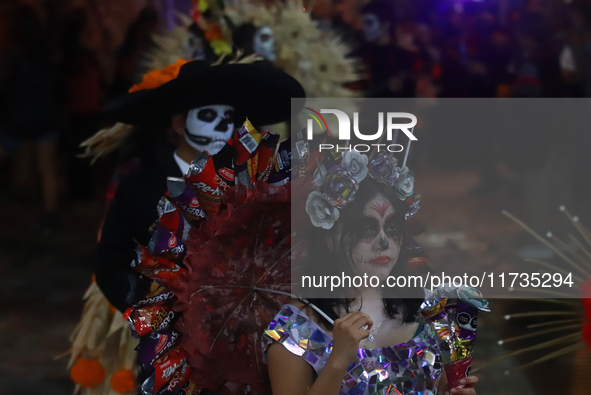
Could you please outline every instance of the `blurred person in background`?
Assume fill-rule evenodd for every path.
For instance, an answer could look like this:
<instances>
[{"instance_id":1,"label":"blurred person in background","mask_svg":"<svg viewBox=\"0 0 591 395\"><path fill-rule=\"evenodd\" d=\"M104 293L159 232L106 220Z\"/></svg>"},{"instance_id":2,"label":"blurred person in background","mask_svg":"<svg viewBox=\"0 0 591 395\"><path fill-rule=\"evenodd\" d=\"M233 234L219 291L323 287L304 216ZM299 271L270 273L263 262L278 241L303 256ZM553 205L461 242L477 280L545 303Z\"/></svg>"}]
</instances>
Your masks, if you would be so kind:
<instances>
[{"instance_id":1,"label":"blurred person in background","mask_svg":"<svg viewBox=\"0 0 591 395\"><path fill-rule=\"evenodd\" d=\"M147 7L142 10L137 18L128 28L124 41L117 51L116 57L117 63L114 77L112 82L109 87L108 97L116 97L125 94L128 90L138 79L142 58L151 48L153 44L152 36L158 32L158 16L154 7Z\"/></svg>"},{"instance_id":2,"label":"blurred person in background","mask_svg":"<svg viewBox=\"0 0 591 395\"><path fill-rule=\"evenodd\" d=\"M25 5L18 5L9 14L4 16L8 44L0 61L0 157L0 161L12 156L24 142L30 140L34 141L35 151L40 179L42 184L44 217L33 227L41 233L51 233L56 227L58 199L58 174L56 154L59 135L58 126L58 100L56 86L56 68L53 61L54 55L49 44L51 35L44 26L37 10Z\"/></svg>"},{"instance_id":3,"label":"blurred person in background","mask_svg":"<svg viewBox=\"0 0 591 395\"><path fill-rule=\"evenodd\" d=\"M569 96L580 97L591 97L591 3L581 0L573 2L569 8L570 29L567 31L565 43L560 54L560 64L563 80L569 89Z\"/></svg>"},{"instance_id":4,"label":"blurred person in background","mask_svg":"<svg viewBox=\"0 0 591 395\"><path fill-rule=\"evenodd\" d=\"M507 156L507 163L518 176L528 225L543 235L550 229L560 229L560 223L554 221L553 213L557 213L557 206L561 204L569 207L572 199L568 149L572 138L570 128L561 129L559 139L553 138L555 131L550 129L543 124L534 122L519 125L520 134L506 136L505 152ZM564 92L560 76L559 53L553 32L546 17L537 11L524 12L515 23L516 36L518 46L516 55L510 64L513 79L511 88L513 97L528 98L552 98L561 97ZM544 259L552 257L553 253L550 249L528 240L517 253L523 258ZM532 101L527 110L531 112L531 119L535 120L537 111L551 111L551 102ZM517 113L514 117L510 114L503 114L508 121L523 119Z\"/></svg>"},{"instance_id":5,"label":"blurred person in background","mask_svg":"<svg viewBox=\"0 0 591 395\"><path fill-rule=\"evenodd\" d=\"M526 12L515 22L517 52L508 66L512 76L512 89L514 97L559 97L563 96L564 91L560 76L559 55L558 50L550 24L546 17L540 12Z\"/></svg>"},{"instance_id":6,"label":"blurred person in background","mask_svg":"<svg viewBox=\"0 0 591 395\"><path fill-rule=\"evenodd\" d=\"M86 10L81 8L77 8L70 11L65 18L62 51L61 83L64 96L65 127L62 142L62 147L66 153L67 179L69 196L72 201L89 201L96 197L95 189L97 170L89 165L87 160L76 157L79 144L94 133L101 125L100 113L106 87L104 72L96 56L95 49L101 45L102 32L89 22L89 16Z\"/></svg>"},{"instance_id":7,"label":"blurred person in background","mask_svg":"<svg viewBox=\"0 0 591 395\"><path fill-rule=\"evenodd\" d=\"M441 76L441 52L439 48L435 43L433 30L426 22L417 22L415 29L415 40L420 52L421 56L416 68L419 73L417 77L416 92L416 97L436 97L439 93L439 88L438 83Z\"/></svg>"},{"instance_id":8,"label":"blurred person in background","mask_svg":"<svg viewBox=\"0 0 591 395\"><path fill-rule=\"evenodd\" d=\"M376 0L369 3L362 8L362 25L365 43L362 49L362 55L369 77L368 85L365 95L369 97L415 97L416 83L414 78L413 67L417 58L418 49L414 41L413 27L411 22L407 21L399 26L395 26L395 13L392 3L384 0Z\"/></svg>"},{"instance_id":9,"label":"blurred person in background","mask_svg":"<svg viewBox=\"0 0 591 395\"><path fill-rule=\"evenodd\" d=\"M441 77L440 81L441 89L440 97L468 97L466 74L467 56L467 47L465 42L466 28L465 16L462 10L458 9L448 10L448 12L442 24L440 44L441 48Z\"/></svg>"},{"instance_id":10,"label":"blurred person in background","mask_svg":"<svg viewBox=\"0 0 591 395\"><path fill-rule=\"evenodd\" d=\"M567 87L569 96L591 98L591 3L583 0L574 2L569 6L570 28L567 32L565 42L560 55L560 63L563 80ZM586 125L573 125L572 130L573 136L569 151L570 171L571 169L574 206L572 210L578 214L583 221L591 221L591 205L588 204L588 200L591 195L591 186L588 180L588 173L591 168L591 162L587 150L591 145L591 136L586 129ZM588 102L583 100L583 106L588 107ZM585 107L582 111L589 111ZM588 227L589 222L585 222Z\"/></svg>"},{"instance_id":11,"label":"blurred person in background","mask_svg":"<svg viewBox=\"0 0 591 395\"><path fill-rule=\"evenodd\" d=\"M501 29L494 14L488 9L484 9L477 12L470 24L466 38L467 51L468 55L465 67L467 96L478 98L492 98L497 96L501 85L508 83L510 77L507 71L509 62L513 52L506 33ZM498 170L499 162L499 153L502 148L502 141L499 137L497 119L490 119L486 122L483 122L479 133L470 133L463 137L471 148L468 156L471 162L475 164L480 176L480 183L472 192L477 195L485 196L498 190L504 184ZM485 117L486 112L478 116Z\"/></svg>"}]
</instances>

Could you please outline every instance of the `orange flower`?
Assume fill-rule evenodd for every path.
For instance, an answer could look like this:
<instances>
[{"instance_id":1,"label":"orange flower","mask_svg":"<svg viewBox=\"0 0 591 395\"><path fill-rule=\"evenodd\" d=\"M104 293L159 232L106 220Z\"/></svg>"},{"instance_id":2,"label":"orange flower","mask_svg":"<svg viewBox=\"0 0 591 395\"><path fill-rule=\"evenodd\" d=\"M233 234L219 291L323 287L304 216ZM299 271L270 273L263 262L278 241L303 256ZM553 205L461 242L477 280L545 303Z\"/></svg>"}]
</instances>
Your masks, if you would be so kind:
<instances>
[{"instance_id":1,"label":"orange flower","mask_svg":"<svg viewBox=\"0 0 591 395\"><path fill-rule=\"evenodd\" d=\"M111 378L110 383L111 389L116 392L122 394L129 392L135 392L136 388L135 379L134 375L132 371L128 369L121 369L114 373Z\"/></svg>"},{"instance_id":2,"label":"orange flower","mask_svg":"<svg viewBox=\"0 0 591 395\"><path fill-rule=\"evenodd\" d=\"M177 77L181 67L185 64L190 60L178 59L175 63L168 66L163 69L151 71L144 75L141 82L132 86L128 92L130 93L146 89L153 89L159 87L165 83L170 81Z\"/></svg>"},{"instance_id":3,"label":"orange flower","mask_svg":"<svg viewBox=\"0 0 591 395\"><path fill-rule=\"evenodd\" d=\"M70 378L76 383L84 387L95 387L105 380L105 372L99 361L94 359L79 358L70 371Z\"/></svg>"},{"instance_id":4,"label":"orange flower","mask_svg":"<svg viewBox=\"0 0 591 395\"><path fill-rule=\"evenodd\" d=\"M210 42L224 39L220 25L216 24L208 27L207 28L204 33L206 39Z\"/></svg>"}]
</instances>

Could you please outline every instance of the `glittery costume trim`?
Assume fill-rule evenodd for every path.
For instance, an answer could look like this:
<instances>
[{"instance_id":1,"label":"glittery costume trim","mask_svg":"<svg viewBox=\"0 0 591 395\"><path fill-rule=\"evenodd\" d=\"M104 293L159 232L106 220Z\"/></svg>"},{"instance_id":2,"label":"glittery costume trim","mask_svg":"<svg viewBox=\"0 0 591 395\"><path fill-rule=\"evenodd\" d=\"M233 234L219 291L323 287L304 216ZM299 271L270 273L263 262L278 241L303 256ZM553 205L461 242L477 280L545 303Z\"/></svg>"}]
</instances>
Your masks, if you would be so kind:
<instances>
[{"instance_id":1,"label":"glittery costume trim","mask_svg":"<svg viewBox=\"0 0 591 395\"><path fill-rule=\"evenodd\" d=\"M359 349L356 361L350 365L343 380L340 395L407 395L411 394L424 395L435 395L442 368L437 342L429 327L425 326L424 330L408 342L393 346L374 349ZM279 342L290 352L303 358L319 374L332 352L333 339L319 326L305 314L293 305L284 305L269 325L263 336L264 350L275 341Z\"/></svg>"}]
</instances>

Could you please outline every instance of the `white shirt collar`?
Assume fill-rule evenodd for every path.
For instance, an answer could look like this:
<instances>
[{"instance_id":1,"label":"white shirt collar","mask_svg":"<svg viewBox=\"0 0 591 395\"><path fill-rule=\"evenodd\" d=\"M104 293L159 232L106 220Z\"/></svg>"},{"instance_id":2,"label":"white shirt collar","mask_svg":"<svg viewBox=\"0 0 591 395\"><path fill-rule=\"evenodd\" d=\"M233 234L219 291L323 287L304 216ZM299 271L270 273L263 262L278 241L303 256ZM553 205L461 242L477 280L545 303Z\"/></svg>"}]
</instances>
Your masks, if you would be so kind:
<instances>
[{"instance_id":1,"label":"white shirt collar","mask_svg":"<svg viewBox=\"0 0 591 395\"><path fill-rule=\"evenodd\" d=\"M174 156L174 158L183 176L187 174L188 170L189 170L190 164L181 159L175 151Z\"/></svg>"}]
</instances>

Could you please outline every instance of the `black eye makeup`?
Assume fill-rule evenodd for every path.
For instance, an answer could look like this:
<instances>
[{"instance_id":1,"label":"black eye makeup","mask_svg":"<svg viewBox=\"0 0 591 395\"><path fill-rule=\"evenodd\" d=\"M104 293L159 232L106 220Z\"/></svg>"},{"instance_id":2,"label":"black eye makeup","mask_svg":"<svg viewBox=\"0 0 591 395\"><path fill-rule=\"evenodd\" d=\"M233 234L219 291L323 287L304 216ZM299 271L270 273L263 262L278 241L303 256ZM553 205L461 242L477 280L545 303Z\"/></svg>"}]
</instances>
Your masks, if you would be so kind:
<instances>
[{"instance_id":1,"label":"black eye makeup","mask_svg":"<svg viewBox=\"0 0 591 395\"><path fill-rule=\"evenodd\" d=\"M213 122L216 118L218 114L217 113L217 112L211 109L203 109L198 112L196 116L199 120L206 122Z\"/></svg>"},{"instance_id":2,"label":"black eye makeup","mask_svg":"<svg viewBox=\"0 0 591 395\"><path fill-rule=\"evenodd\" d=\"M380 228L379 223L377 219L370 217L364 217L360 224L359 233L359 239L365 242L369 242L375 238L379 234Z\"/></svg>"},{"instance_id":3,"label":"black eye makeup","mask_svg":"<svg viewBox=\"0 0 591 395\"><path fill-rule=\"evenodd\" d=\"M400 233L398 228L396 225L395 221L393 219L386 222L384 229L386 236L391 238L396 239L399 237Z\"/></svg>"},{"instance_id":4,"label":"black eye makeup","mask_svg":"<svg viewBox=\"0 0 591 395\"><path fill-rule=\"evenodd\" d=\"M229 123L234 123L234 111L230 110L229 110L225 112L224 115L225 120Z\"/></svg>"},{"instance_id":5,"label":"black eye makeup","mask_svg":"<svg viewBox=\"0 0 591 395\"><path fill-rule=\"evenodd\" d=\"M378 220L372 217L364 217L360 225L359 230L359 238L361 241L368 242L374 239L379 233L381 228L380 224ZM394 219L389 219L384 225L384 232L387 237L397 240L400 236L400 232L396 224Z\"/></svg>"}]
</instances>

